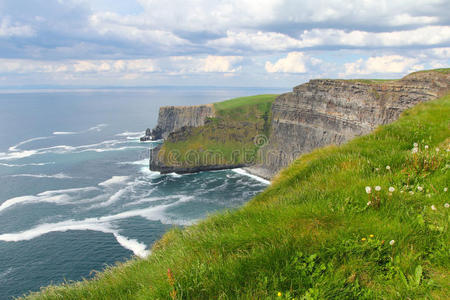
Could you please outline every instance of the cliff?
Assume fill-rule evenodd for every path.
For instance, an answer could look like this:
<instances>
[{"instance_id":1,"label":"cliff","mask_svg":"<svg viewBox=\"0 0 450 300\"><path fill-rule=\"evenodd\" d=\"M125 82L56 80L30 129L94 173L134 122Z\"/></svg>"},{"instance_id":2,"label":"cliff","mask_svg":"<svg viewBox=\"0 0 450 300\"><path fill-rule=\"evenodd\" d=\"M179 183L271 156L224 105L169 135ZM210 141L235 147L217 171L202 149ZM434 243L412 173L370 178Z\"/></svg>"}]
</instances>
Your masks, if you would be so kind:
<instances>
[{"instance_id":1,"label":"cliff","mask_svg":"<svg viewBox=\"0 0 450 300\"><path fill-rule=\"evenodd\" d=\"M268 110L253 110L243 114L239 114L245 102L227 101L221 106L165 107L161 108L157 127L153 130L154 138L166 138L165 144L154 150L151 163L151 169L163 172L193 172L201 170L214 170L242 166L250 166L247 171L270 180L282 169L287 166L301 154L309 152L313 149L333 144L338 145L360 135L368 134L378 126L390 123L398 118L401 112L419 103L444 95L450 88L450 75L447 69L435 71L423 71L410 74L399 80L344 80L316 79L295 87L292 92L278 96L274 101L263 103L272 105ZM243 156L251 147L253 137L264 142L253 141L257 145L256 154L249 159L245 158L225 157L224 153L232 155L238 151ZM205 154L212 156L209 149L216 155L214 160L202 159ZM207 123L206 119L213 116L220 121ZM240 151L239 144L246 144L246 149ZM193 160L188 157L192 150L195 155ZM249 120L253 114L257 116L255 120ZM240 100L250 101L246 97Z\"/></svg>"},{"instance_id":2,"label":"cliff","mask_svg":"<svg viewBox=\"0 0 450 300\"><path fill-rule=\"evenodd\" d=\"M204 125L205 120L209 117L214 117L214 106L210 103L205 105L189 106L171 106L161 107L159 113L157 126L152 132L152 140L166 139L170 133L178 130L185 126L190 127L196 127Z\"/></svg>"},{"instance_id":3,"label":"cliff","mask_svg":"<svg viewBox=\"0 0 450 300\"><path fill-rule=\"evenodd\" d=\"M369 133L380 125L387 124L397 119L401 112L419 103L442 96L450 87L450 73L432 72L412 73L402 79L382 82L367 80L332 80L324 79L312 80L307 83L295 87L292 92L281 95L274 102L272 108L272 122L271 133L268 146L260 150L260 163L250 168L249 171L264 178L271 178L282 169L287 166L301 154L309 152L316 148L332 144L339 145L357 136Z\"/></svg>"}]
</instances>

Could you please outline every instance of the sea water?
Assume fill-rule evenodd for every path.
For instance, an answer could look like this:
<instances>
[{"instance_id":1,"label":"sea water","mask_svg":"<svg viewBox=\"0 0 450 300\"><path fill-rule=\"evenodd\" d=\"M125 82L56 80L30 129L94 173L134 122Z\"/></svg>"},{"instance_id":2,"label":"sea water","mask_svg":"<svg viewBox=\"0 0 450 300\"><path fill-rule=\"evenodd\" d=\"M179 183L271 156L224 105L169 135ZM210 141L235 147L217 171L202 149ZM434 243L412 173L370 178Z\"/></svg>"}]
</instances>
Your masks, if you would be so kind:
<instances>
[{"instance_id":1,"label":"sea water","mask_svg":"<svg viewBox=\"0 0 450 300\"><path fill-rule=\"evenodd\" d=\"M168 88L143 89L26 91L0 91L0 299L6 299L32 291L37 291L42 286L91 277L95 270L99 271L110 265L137 256L144 257L149 254L152 244L173 226L184 226L195 223L213 212L239 207L267 186L267 182L256 177L248 176L241 170L229 170L182 175L174 174L164 175L148 170L149 149L156 146L156 142L140 143L139 138L147 127L155 127L159 107L163 105L188 105L208 103L240 96L268 93L279 93L284 90L224 88Z\"/></svg>"}]
</instances>

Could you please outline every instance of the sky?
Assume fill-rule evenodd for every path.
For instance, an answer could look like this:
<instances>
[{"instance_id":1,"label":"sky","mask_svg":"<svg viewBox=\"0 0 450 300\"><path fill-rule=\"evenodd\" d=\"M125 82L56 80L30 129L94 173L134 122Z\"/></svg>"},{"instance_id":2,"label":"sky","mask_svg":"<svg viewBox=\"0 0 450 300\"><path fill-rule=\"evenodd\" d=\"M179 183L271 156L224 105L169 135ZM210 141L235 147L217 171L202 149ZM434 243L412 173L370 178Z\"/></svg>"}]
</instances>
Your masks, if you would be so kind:
<instances>
[{"instance_id":1,"label":"sky","mask_svg":"<svg viewBox=\"0 0 450 300\"><path fill-rule=\"evenodd\" d=\"M315 78L399 78L413 71L450 66L450 0L348 0L344 1L328 0L53 0L0 0L0 88L59 87L104 87L172 85L205 86L291 87Z\"/></svg>"}]
</instances>

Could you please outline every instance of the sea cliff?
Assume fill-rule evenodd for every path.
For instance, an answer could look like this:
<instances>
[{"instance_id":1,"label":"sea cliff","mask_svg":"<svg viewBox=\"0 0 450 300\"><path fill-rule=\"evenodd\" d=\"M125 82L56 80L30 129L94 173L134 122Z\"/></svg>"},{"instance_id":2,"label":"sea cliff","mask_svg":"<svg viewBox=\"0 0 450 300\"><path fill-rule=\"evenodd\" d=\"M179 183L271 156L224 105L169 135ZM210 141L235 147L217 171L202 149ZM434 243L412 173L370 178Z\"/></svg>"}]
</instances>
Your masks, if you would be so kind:
<instances>
[{"instance_id":1,"label":"sea cliff","mask_svg":"<svg viewBox=\"0 0 450 300\"><path fill-rule=\"evenodd\" d=\"M217 161L207 164L191 164L187 167L172 159L175 153L160 155L161 147L154 149L151 161L151 169L163 172L194 172L202 170L215 170L247 165L249 171L264 178L271 179L283 168L287 166L301 154L309 152L313 149L333 144L339 145L357 136L367 134L380 125L391 123L398 118L401 112L419 103L444 95L449 89L450 76L448 72L424 71L410 74L399 80L344 80L316 79L295 87L292 92L277 96L270 109L270 125L264 132L266 139L263 144L258 147L255 159L240 161L240 163ZM173 144L189 138L189 128L205 126L206 119L215 116L214 106L173 107L165 107L161 108L157 127L153 130L155 138L169 138ZM228 141L217 141L217 143L225 143ZM250 128L253 124L247 124ZM228 126L226 122L223 126Z\"/></svg>"}]
</instances>

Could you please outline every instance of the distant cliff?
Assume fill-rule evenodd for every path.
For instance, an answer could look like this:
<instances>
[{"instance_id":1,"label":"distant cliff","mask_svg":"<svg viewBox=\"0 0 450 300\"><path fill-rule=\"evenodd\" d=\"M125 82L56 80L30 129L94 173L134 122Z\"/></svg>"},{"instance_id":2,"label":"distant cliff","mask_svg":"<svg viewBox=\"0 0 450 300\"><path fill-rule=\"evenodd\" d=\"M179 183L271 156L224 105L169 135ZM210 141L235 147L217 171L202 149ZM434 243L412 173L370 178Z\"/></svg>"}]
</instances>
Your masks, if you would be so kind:
<instances>
[{"instance_id":1,"label":"distant cliff","mask_svg":"<svg viewBox=\"0 0 450 300\"><path fill-rule=\"evenodd\" d=\"M316 148L332 144L338 145L360 135L369 133L379 125L390 123L397 119L401 112L421 102L436 98L448 92L450 85L450 75L439 72L417 72L409 75L400 80L380 82L368 80L335 80L319 79L294 87L293 92L280 95L272 105L272 125L269 145L261 150L261 162L256 166L251 167L250 171L265 178L271 178L288 165L301 154L309 152Z\"/></svg>"},{"instance_id":2,"label":"distant cliff","mask_svg":"<svg viewBox=\"0 0 450 300\"><path fill-rule=\"evenodd\" d=\"M399 80L378 81L374 80L341 80L317 79L295 87L292 92L281 95L273 102L269 113L259 119L270 116L270 121L259 122L252 134L265 134L269 139L257 151L257 159L250 161L240 160L239 164L227 163L192 164L188 168L172 156L174 152L162 159L159 153L161 147L155 150L152 159L151 168L164 172L186 172L211 169L218 169L238 165L251 165L248 170L257 175L270 179L300 155L316 148L332 144L340 144L360 135L367 134L380 125L389 123L397 119L401 112L421 102L436 98L448 92L450 87L450 76L447 68L443 71L426 71L413 73ZM231 118L226 122L219 122L220 126L213 127L209 124L205 125L206 119L216 116L214 106L166 107L161 108L157 127L153 131L154 138L167 138L171 132L170 145L186 143L190 134L202 135L206 132L217 132L213 139L216 145L229 143L230 139L223 139L219 133L231 131ZM244 140L248 143L248 136L242 134L234 141ZM243 130L241 121L239 126L234 127ZM196 132L188 128L200 128ZM235 106L233 110L240 110Z\"/></svg>"},{"instance_id":3,"label":"distant cliff","mask_svg":"<svg viewBox=\"0 0 450 300\"><path fill-rule=\"evenodd\" d=\"M152 132L152 140L166 139L171 132L175 132L183 127L196 127L204 125L206 118L215 116L213 104L205 104L207 105L187 106L171 106L161 107L159 113L157 126Z\"/></svg>"}]
</instances>

